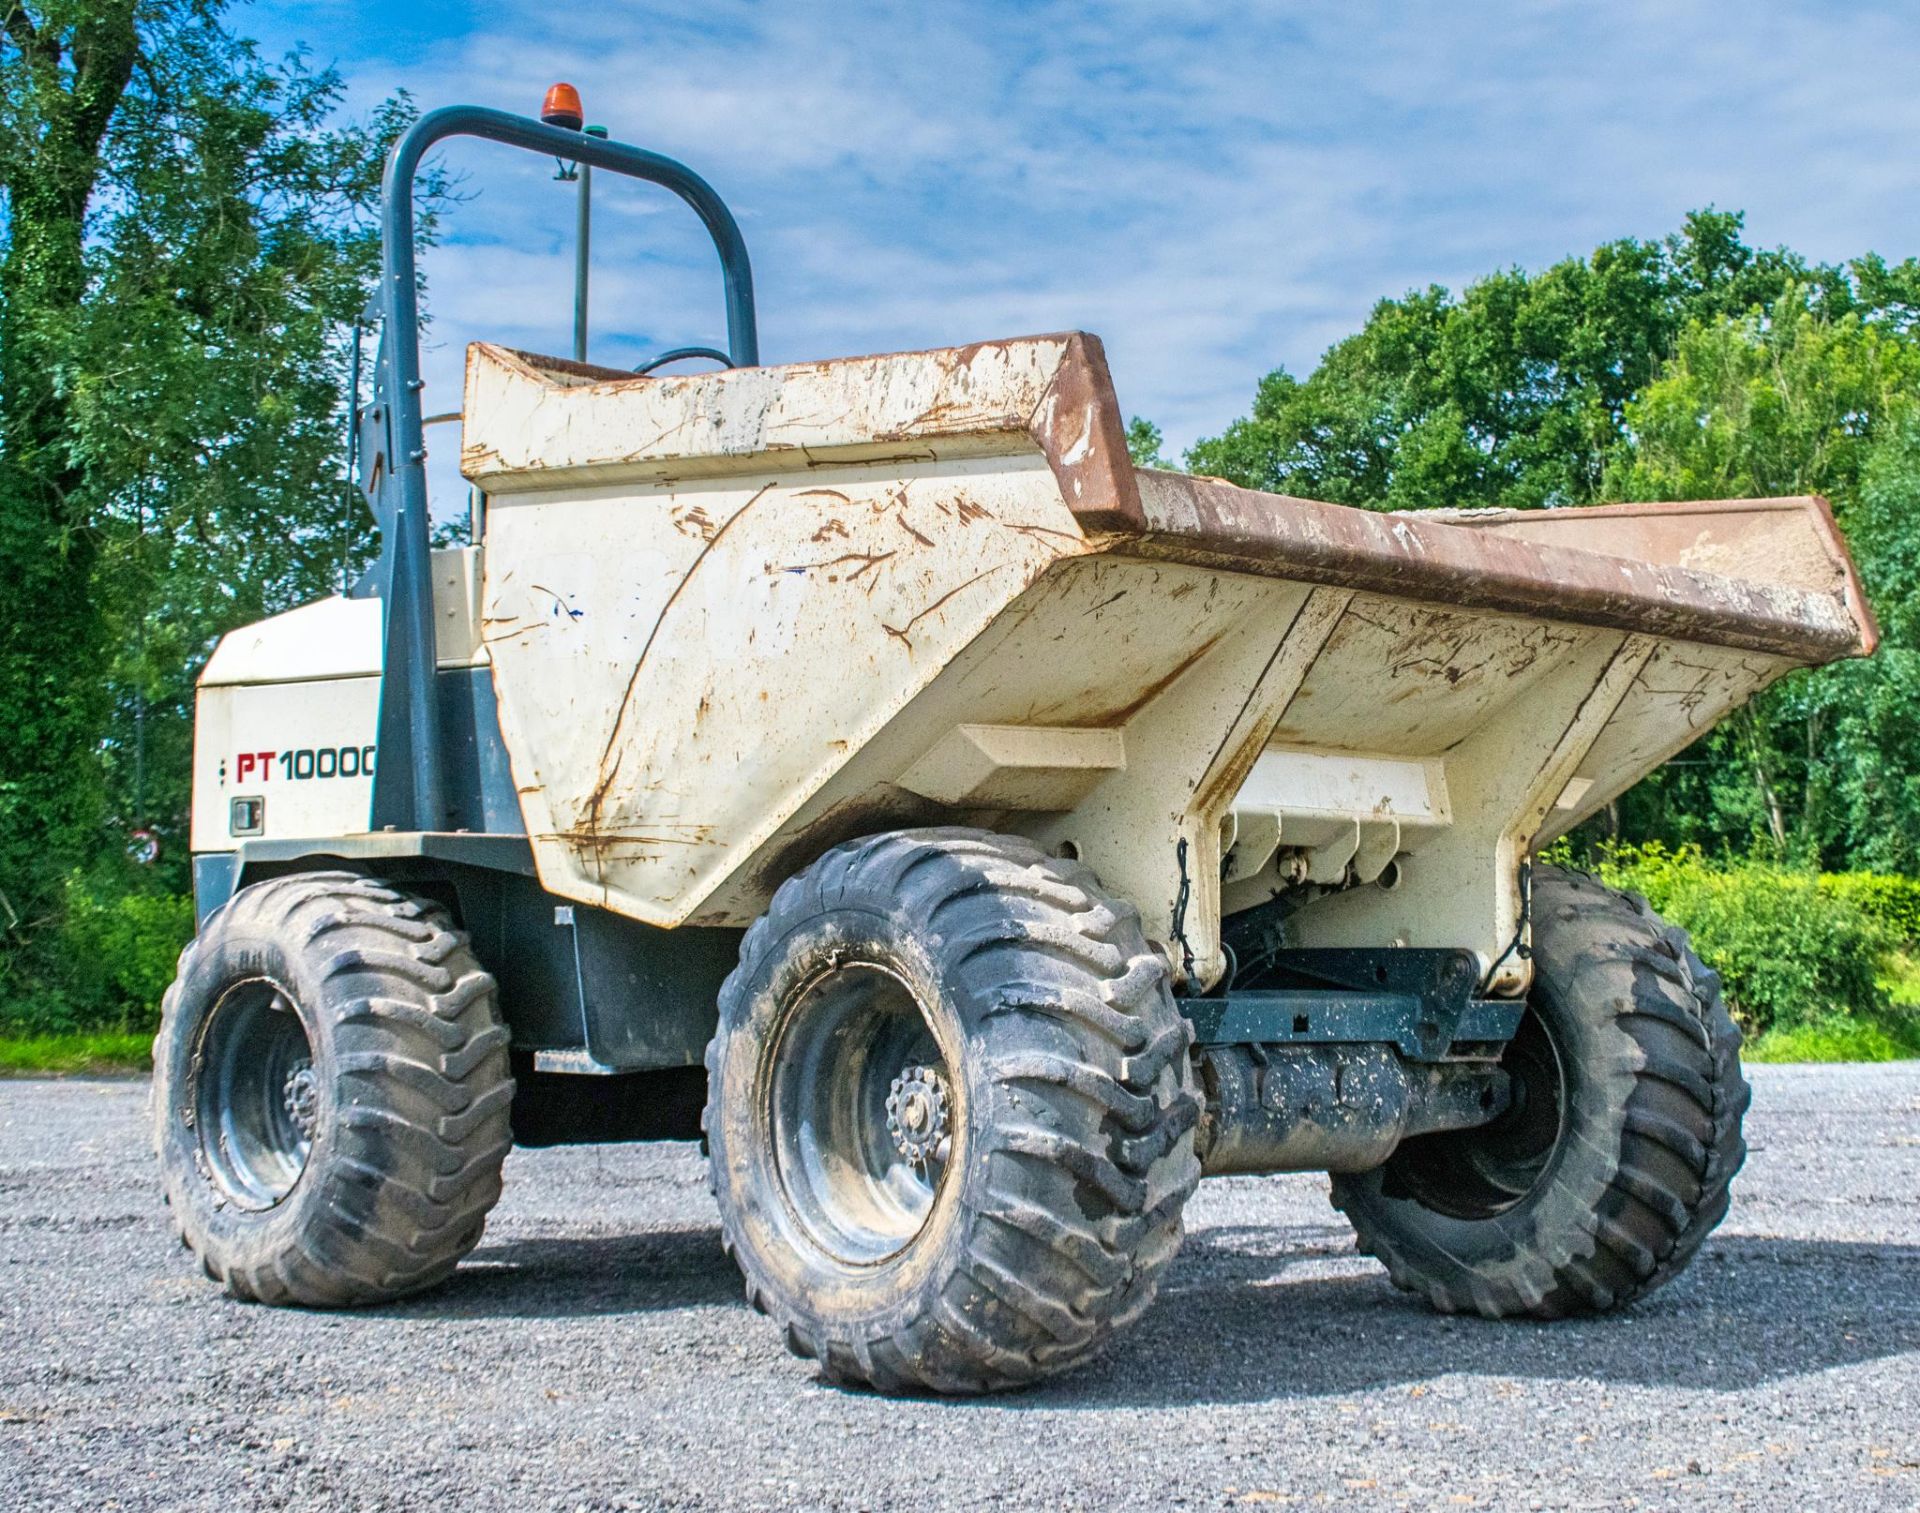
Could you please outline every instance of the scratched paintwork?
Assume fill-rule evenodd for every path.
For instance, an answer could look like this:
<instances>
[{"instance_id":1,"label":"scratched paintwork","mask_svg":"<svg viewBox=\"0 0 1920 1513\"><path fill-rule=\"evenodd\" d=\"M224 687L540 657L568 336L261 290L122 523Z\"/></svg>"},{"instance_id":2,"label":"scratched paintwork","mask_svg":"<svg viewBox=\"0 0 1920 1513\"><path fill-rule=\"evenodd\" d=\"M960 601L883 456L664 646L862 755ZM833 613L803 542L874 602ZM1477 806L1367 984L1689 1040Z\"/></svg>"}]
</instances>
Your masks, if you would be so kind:
<instances>
[{"instance_id":1,"label":"scratched paintwork","mask_svg":"<svg viewBox=\"0 0 1920 1513\"><path fill-rule=\"evenodd\" d=\"M1799 665L1792 661L1729 649L1670 643L1660 646L1641 670L1608 723L1582 761L1576 775L1583 783L1576 796L1548 816L1539 838L1542 844L1553 840L1605 806L1648 771L1684 750L1756 693Z\"/></svg>"},{"instance_id":2,"label":"scratched paintwork","mask_svg":"<svg viewBox=\"0 0 1920 1513\"><path fill-rule=\"evenodd\" d=\"M882 727L1053 560L1085 544L1037 460L978 458L946 462L711 479L650 491L619 486L502 496L490 507L482 631L494 663L502 726L542 876L552 890L662 925L678 924L827 778Z\"/></svg>"},{"instance_id":3,"label":"scratched paintwork","mask_svg":"<svg viewBox=\"0 0 1920 1513\"><path fill-rule=\"evenodd\" d=\"M1500 708L1526 697L1536 683L1553 676L1566 657L1584 641L1609 632L1495 615L1465 613L1428 604L1361 595L1348 609L1324 653L1289 706L1274 738L1281 744L1360 752L1425 753L1444 751L1470 735Z\"/></svg>"},{"instance_id":4,"label":"scratched paintwork","mask_svg":"<svg viewBox=\"0 0 1920 1513\"><path fill-rule=\"evenodd\" d=\"M1072 334L913 354L643 380L478 346L470 358L463 467L489 497L481 629L537 865L549 890L663 925L748 923L782 879L838 841L898 825L960 822L1019 832L1082 857L1131 902L1190 983L1220 974L1219 915L1311 880L1292 928L1304 942L1464 946L1490 966L1524 930L1517 875L1529 847L1567 828L1786 670L1870 650L1874 632L1823 504L1810 500L1633 510L1547 526L1515 516L1389 517L1132 468L1098 342ZM1509 954L1499 985L1524 986L1524 959ZM1741 546L1745 526L1766 534L1764 554Z\"/></svg>"}]
</instances>

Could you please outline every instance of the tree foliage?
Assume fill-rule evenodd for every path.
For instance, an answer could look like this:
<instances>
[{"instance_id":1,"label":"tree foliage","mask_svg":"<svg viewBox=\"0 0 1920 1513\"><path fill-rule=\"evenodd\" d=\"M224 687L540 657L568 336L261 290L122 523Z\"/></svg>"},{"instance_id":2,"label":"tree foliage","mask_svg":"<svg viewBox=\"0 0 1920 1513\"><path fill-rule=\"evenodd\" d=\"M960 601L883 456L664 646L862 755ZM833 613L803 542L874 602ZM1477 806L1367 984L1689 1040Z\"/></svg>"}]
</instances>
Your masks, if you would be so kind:
<instances>
[{"instance_id":1,"label":"tree foliage","mask_svg":"<svg viewBox=\"0 0 1920 1513\"><path fill-rule=\"evenodd\" d=\"M1172 465L1162 454L1164 439L1160 428L1144 418L1134 417L1129 421L1126 432L1126 441L1130 459L1135 466L1154 468L1167 468Z\"/></svg>"},{"instance_id":2,"label":"tree foliage","mask_svg":"<svg viewBox=\"0 0 1920 1513\"><path fill-rule=\"evenodd\" d=\"M1664 372L1628 406L1628 438L1616 450L1608 471L1609 493L1627 499L1756 497L1821 493L1831 497L1860 561L1872 599L1889 609L1885 649L1875 660L1793 676L1719 728L1701 748L1697 776L1676 768L1630 800L1640 829L1736 849L1755 843L1777 858L1907 869L1920 865L1920 807L1914 806L1910 740L1919 717L1908 604L1920 585L1902 565L1916 501L1908 438L1920 385L1920 348L1903 331L1856 309L1831 318L1796 285L1787 286L1769 309L1687 325Z\"/></svg>"},{"instance_id":3,"label":"tree foliage","mask_svg":"<svg viewBox=\"0 0 1920 1513\"><path fill-rule=\"evenodd\" d=\"M111 865L130 825L158 829L172 862L149 886L183 886L192 677L218 632L326 591L366 542L340 477L343 336L362 307L378 258L373 212L384 145L410 112L400 99L361 123L338 120L341 81L296 57L270 62L225 26L220 0L0 0L0 196L0 577L11 589L0 633L0 926L0 1001L43 1003L74 976L61 943L75 874Z\"/></svg>"},{"instance_id":4,"label":"tree foliage","mask_svg":"<svg viewBox=\"0 0 1920 1513\"><path fill-rule=\"evenodd\" d=\"M1688 322L1661 373L1628 403L1626 437L1612 450L1602 491L1609 497L1626 499L1762 497L1825 492L1849 502L1856 496L1871 447L1913 404L1920 373L1920 348L1856 310L1831 316L1798 284L1789 283L1770 304L1739 315Z\"/></svg>"},{"instance_id":5,"label":"tree foliage","mask_svg":"<svg viewBox=\"0 0 1920 1513\"><path fill-rule=\"evenodd\" d=\"M1892 270L1876 260L1846 270L1811 265L1790 251L1757 251L1743 243L1739 215L1710 210L1690 215L1681 231L1660 241L1620 240L1535 274L1513 269L1490 275L1456 297L1437 286L1378 303L1361 331L1335 345L1305 380L1278 369L1260 382L1250 415L1192 449L1189 466L1252 487L1374 508L1501 506L1522 508L1589 503L1605 496L1609 464L1629 437L1627 407L1666 368L1688 326L1768 309L1788 297L1827 319L1853 314L1910 324L1920 283L1911 264Z\"/></svg>"}]
</instances>

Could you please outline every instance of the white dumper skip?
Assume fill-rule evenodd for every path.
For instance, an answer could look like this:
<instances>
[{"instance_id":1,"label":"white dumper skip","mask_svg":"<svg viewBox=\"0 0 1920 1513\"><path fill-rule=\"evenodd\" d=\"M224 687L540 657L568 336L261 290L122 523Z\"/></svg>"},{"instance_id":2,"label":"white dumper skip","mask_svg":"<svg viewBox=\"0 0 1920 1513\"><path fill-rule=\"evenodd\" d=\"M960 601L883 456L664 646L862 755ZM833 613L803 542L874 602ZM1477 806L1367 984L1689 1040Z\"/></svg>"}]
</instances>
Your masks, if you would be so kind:
<instances>
[{"instance_id":1,"label":"white dumper skip","mask_svg":"<svg viewBox=\"0 0 1920 1513\"><path fill-rule=\"evenodd\" d=\"M1185 985L1205 989L1223 973L1220 915L1304 886L1316 901L1293 916L1299 944L1465 946L1490 970L1520 929L1518 865L1788 670L1869 650L1874 632L1825 505L1813 499L1449 516L1377 514L1249 492L1216 480L1132 468L1099 343L1067 334L928 352L661 380L583 371L483 345L469 356L463 471L488 499L480 632L541 880L550 892L661 926L752 923L784 877L840 840L906 825L955 822L1020 834L1089 863L1108 887L1137 906ZM1494 986L1524 989L1525 959L1509 953Z\"/></svg>"},{"instance_id":2,"label":"white dumper skip","mask_svg":"<svg viewBox=\"0 0 1920 1513\"><path fill-rule=\"evenodd\" d=\"M1182 1207L1201 1175L1324 1169L1362 1247L1438 1309L1541 1318L1614 1310L1676 1276L1724 1214L1743 1154L1740 1038L1713 973L1645 903L1532 857L1778 677L1873 649L1874 626L1824 501L1799 499L1484 513L1374 514L1133 466L1099 342L1077 333L780 367L758 366L744 247L717 195L668 159L493 112L463 107L426 116L398 146L388 188L386 332L360 469L385 550L354 590L227 636L200 682L193 833L200 929L169 992L156 1049L155 1139L174 1216L210 1274L241 1298L324 1307L379 1302L446 1282L479 1239L513 1143L703 1137L726 1243L751 1299L828 1378L888 1390L983 1391L1025 1384L1080 1363L1148 1307L1180 1244ZM432 142L464 132L669 184L702 214L723 253L734 369L691 377L646 377L477 344L468 358L462 467L476 491L474 544L429 555L413 305L409 174Z\"/></svg>"}]
</instances>

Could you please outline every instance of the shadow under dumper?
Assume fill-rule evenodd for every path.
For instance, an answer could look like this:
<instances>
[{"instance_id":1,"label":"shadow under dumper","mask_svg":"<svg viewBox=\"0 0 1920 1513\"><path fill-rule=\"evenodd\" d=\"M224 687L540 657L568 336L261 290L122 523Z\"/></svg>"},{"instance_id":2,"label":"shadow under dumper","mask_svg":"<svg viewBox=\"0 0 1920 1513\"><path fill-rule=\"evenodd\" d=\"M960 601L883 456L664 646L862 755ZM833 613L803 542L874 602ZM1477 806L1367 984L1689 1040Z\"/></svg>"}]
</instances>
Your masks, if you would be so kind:
<instances>
[{"instance_id":1,"label":"shadow under dumper","mask_svg":"<svg viewBox=\"0 0 1920 1513\"><path fill-rule=\"evenodd\" d=\"M1190 1238L1153 1311L1091 1367L1009 1402L1054 1408L1256 1402L1415 1385L1453 1374L1725 1391L1920 1351L1920 1246L1732 1236L1711 1239L1682 1277L1618 1314L1544 1322L1443 1315L1394 1288L1371 1262L1361 1275L1312 1275L1305 1263L1354 1258L1346 1232L1293 1253L1274 1250L1271 1232L1214 1229Z\"/></svg>"},{"instance_id":2,"label":"shadow under dumper","mask_svg":"<svg viewBox=\"0 0 1920 1513\"><path fill-rule=\"evenodd\" d=\"M1354 1264L1350 1233L1334 1226L1290 1226L1283 1230L1217 1227L1189 1237L1152 1311L1087 1367L1024 1393L977 1401L978 1407L1013 1410L1262 1402L1415 1385L1454 1373L1729 1391L1920 1350L1920 1246L1724 1235L1710 1240L1687 1272L1656 1294L1614 1315L1543 1323L1442 1316L1394 1288L1371 1262L1363 1274L1326 1275L1327 1263ZM443 1289L378 1312L394 1315L521 1319L634 1314L746 1303L716 1227L617 1235L519 1239L483 1245Z\"/></svg>"}]
</instances>

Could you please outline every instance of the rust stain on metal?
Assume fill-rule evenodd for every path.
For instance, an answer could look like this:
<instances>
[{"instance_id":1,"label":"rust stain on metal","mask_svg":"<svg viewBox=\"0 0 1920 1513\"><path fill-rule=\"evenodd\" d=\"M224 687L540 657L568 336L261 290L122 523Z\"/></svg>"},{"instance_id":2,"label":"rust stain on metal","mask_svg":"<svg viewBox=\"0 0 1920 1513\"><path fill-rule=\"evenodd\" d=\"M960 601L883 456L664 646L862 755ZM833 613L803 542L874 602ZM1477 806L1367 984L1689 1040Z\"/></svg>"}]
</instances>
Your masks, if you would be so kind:
<instances>
[{"instance_id":1,"label":"rust stain on metal","mask_svg":"<svg viewBox=\"0 0 1920 1513\"><path fill-rule=\"evenodd\" d=\"M1226 483L1150 472L1143 495L1149 519L1133 538L1114 542L1116 551L1408 598L1705 642L1823 662L1864 653L1868 632L1831 596L1552 546L1492 533L1245 490Z\"/></svg>"},{"instance_id":2,"label":"rust stain on metal","mask_svg":"<svg viewBox=\"0 0 1920 1513\"><path fill-rule=\"evenodd\" d=\"M875 440L887 442L929 435L933 436L1017 432L1023 429L1023 419L1020 415L976 407L961 401L941 400L913 417L901 427L876 433Z\"/></svg>"},{"instance_id":3,"label":"rust stain on metal","mask_svg":"<svg viewBox=\"0 0 1920 1513\"><path fill-rule=\"evenodd\" d=\"M937 611L960 593L1001 569L1005 564L995 564L954 587L915 614L902 626L883 624L881 628L889 636L901 641L911 655L912 645L908 632L919 622Z\"/></svg>"},{"instance_id":4,"label":"rust stain on metal","mask_svg":"<svg viewBox=\"0 0 1920 1513\"><path fill-rule=\"evenodd\" d=\"M989 510L961 493L955 495L951 501L937 501L933 507L942 513L951 515L963 525L969 525L982 518L992 518Z\"/></svg>"},{"instance_id":5,"label":"rust stain on metal","mask_svg":"<svg viewBox=\"0 0 1920 1513\"><path fill-rule=\"evenodd\" d=\"M1506 510L1434 511L1436 517L1459 527L1512 534L1530 540L1566 539L1572 546L1623 557L1700 569L1735 578L1759 578L1837 592L1860 631L1861 655L1870 655L1878 644L1880 631L1828 500L1817 494L1766 499L1620 503L1567 510ZM1773 524L1799 528L1796 534Z\"/></svg>"},{"instance_id":6,"label":"rust stain on metal","mask_svg":"<svg viewBox=\"0 0 1920 1513\"><path fill-rule=\"evenodd\" d=\"M1065 353L1026 427L1056 477L1063 499L1086 531L1142 532L1148 527L1137 475L1126 447L1125 428L1101 341L1088 333L1067 333Z\"/></svg>"},{"instance_id":7,"label":"rust stain on metal","mask_svg":"<svg viewBox=\"0 0 1920 1513\"><path fill-rule=\"evenodd\" d=\"M555 840L576 848L607 854L624 847L698 846L716 843L711 825L691 823L637 830L566 830L542 833L539 838Z\"/></svg>"},{"instance_id":8,"label":"rust stain on metal","mask_svg":"<svg viewBox=\"0 0 1920 1513\"><path fill-rule=\"evenodd\" d=\"M1004 530L1038 539L1050 537L1067 543L1077 543L1083 539L1077 535L1039 524L1001 521L999 523Z\"/></svg>"},{"instance_id":9,"label":"rust stain on metal","mask_svg":"<svg viewBox=\"0 0 1920 1513\"><path fill-rule=\"evenodd\" d=\"M716 528L703 507L696 505L683 512L676 513L672 516L674 528L684 534L696 536L703 540L711 540Z\"/></svg>"},{"instance_id":10,"label":"rust stain on metal","mask_svg":"<svg viewBox=\"0 0 1920 1513\"><path fill-rule=\"evenodd\" d=\"M814 573L855 563L852 571L841 573L826 572L826 582L857 581L878 567L892 560L897 554L891 551L881 552L848 552L821 562L797 564L768 570L785 573ZM872 580L867 583L870 590Z\"/></svg>"},{"instance_id":11,"label":"rust stain on metal","mask_svg":"<svg viewBox=\"0 0 1920 1513\"><path fill-rule=\"evenodd\" d=\"M1163 675L1142 689L1127 703L1106 716L1101 723L1119 726L1125 725L1210 653L1227 632L1222 630L1210 637Z\"/></svg>"},{"instance_id":12,"label":"rust stain on metal","mask_svg":"<svg viewBox=\"0 0 1920 1513\"><path fill-rule=\"evenodd\" d=\"M575 829L597 835L601 829L601 817L606 800L620 767L621 753L618 746L638 679L667 616L699 569L731 527L746 515L774 486L768 483L752 494L702 546L699 552L666 598L634 662L616 709L616 714L598 765L598 777Z\"/></svg>"}]
</instances>

